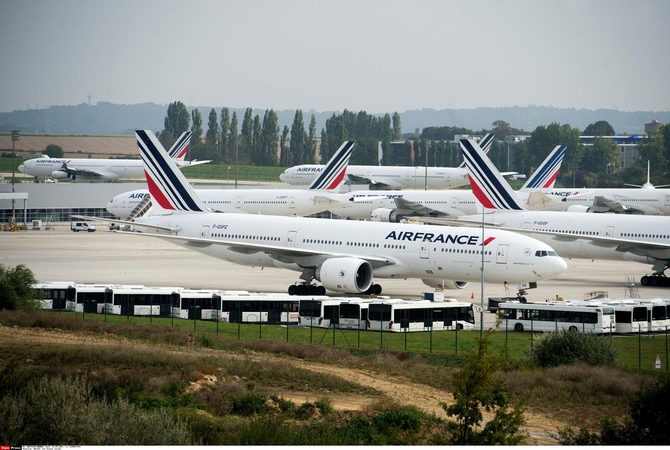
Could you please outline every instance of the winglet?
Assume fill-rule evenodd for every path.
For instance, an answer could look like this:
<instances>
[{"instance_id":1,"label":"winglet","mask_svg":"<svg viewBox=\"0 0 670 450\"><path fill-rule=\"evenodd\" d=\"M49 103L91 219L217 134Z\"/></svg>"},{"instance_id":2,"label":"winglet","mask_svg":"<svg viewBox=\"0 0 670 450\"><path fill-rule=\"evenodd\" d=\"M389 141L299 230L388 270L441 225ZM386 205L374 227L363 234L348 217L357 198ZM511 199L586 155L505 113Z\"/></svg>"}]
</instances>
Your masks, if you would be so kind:
<instances>
[{"instance_id":1,"label":"winglet","mask_svg":"<svg viewBox=\"0 0 670 450\"><path fill-rule=\"evenodd\" d=\"M136 130L137 142L144 165L147 182L154 206L165 212L205 212L210 211L199 198L189 183L165 150L152 131L148 130Z\"/></svg>"},{"instance_id":2,"label":"winglet","mask_svg":"<svg viewBox=\"0 0 670 450\"><path fill-rule=\"evenodd\" d=\"M491 209L514 210L525 210L527 209L487 156L483 152L476 142L470 139L461 139L460 144L469 175L471 188L477 199L485 208Z\"/></svg>"},{"instance_id":3,"label":"winglet","mask_svg":"<svg viewBox=\"0 0 670 450\"><path fill-rule=\"evenodd\" d=\"M335 152L319 175L314 180L308 189L313 190L338 190L342 184L354 144L354 141L344 141L340 148Z\"/></svg>"},{"instance_id":4,"label":"winglet","mask_svg":"<svg viewBox=\"0 0 670 450\"><path fill-rule=\"evenodd\" d=\"M520 190L524 191L544 189L552 189L560 170L560 168L567 146L557 145L537 169L525 183Z\"/></svg>"}]
</instances>

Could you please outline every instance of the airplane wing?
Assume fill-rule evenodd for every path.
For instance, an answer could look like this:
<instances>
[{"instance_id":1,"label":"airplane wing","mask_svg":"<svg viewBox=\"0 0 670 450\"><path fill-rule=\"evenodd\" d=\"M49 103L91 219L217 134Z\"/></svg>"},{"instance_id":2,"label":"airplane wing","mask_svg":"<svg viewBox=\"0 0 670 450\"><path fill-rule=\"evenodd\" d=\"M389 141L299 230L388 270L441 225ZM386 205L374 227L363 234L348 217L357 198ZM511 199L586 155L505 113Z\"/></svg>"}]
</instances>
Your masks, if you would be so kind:
<instances>
[{"instance_id":1,"label":"airplane wing","mask_svg":"<svg viewBox=\"0 0 670 450\"><path fill-rule=\"evenodd\" d=\"M413 213L424 215L428 215L436 212L444 214L443 212L427 207L424 205L402 198L394 198L396 205L399 209L411 211Z\"/></svg>"},{"instance_id":2,"label":"airplane wing","mask_svg":"<svg viewBox=\"0 0 670 450\"><path fill-rule=\"evenodd\" d=\"M364 183L374 185L376 189L384 190L387 189L396 189L402 186L396 185L378 181L372 178L358 175L346 174L348 180L353 182L360 183Z\"/></svg>"},{"instance_id":3,"label":"airplane wing","mask_svg":"<svg viewBox=\"0 0 670 450\"><path fill-rule=\"evenodd\" d=\"M65 162L59 170L67 173L70 178L74 179L77 177L83 178L102 179L118 179L119 175L115 173L99 170L77 169L69 168Z\"/></svg>"},{"instance_id":4,"label":"airplane wing","mask_svg":"<svg viewBox=\"0 0 670 450\"><path fill-rule=\"evenodd\" d=\"M602 196L595 196L593 204L595 212L610 212L622 214L642 214L646 213L642 210L633 206L627 206L623 204L618 201L609 199L609 198Z\"/></svg>"},{"instance_id":5,"label":"airplane wing","mask_svg":"<svg viewBox=\"0 0 670 450\"><path fill-rule=\"evenodd\" d=\"M537 191L529 192L526 204L529 210L544 210L550 207L555 206L560 203L553 199L549 196L541 192Z\"/></svg>"},{"instance_id":6,"label":"airplane wing","mask_svg":"<svg viewBox=\"0 0 670 450\"><path fill-rule=\"evenodd\" d=\"M213 245L228 247L230 250L245 254L251 254L261 252L265 253L274 259L286 263L295 263L300 260L306 258L322 257L324 259L338 257L353 257L367 261L375 268L396 264L395 260L383 257L354 255L343 253L329 252L263 244L248 243L223 239L216 239L170 235L155 233L138 233L119 231L114 231L120 233L131 234L156 237L174 241L178 241L188 246L201 248ZM133 226L151 226L133 222Z\"/></svg>"},{"instance_id":7,"label":"airplane wing","mask_svg":"<svg viewBox=\"0 0 670 450\"><path fill-rule=\"evenodd\" d=\"M157 225L140 224L134 221L120 220L110 219L98 217L76 215L72 215L71 217L77 219L92 221L96 221L108 223L113 223L134 226L142 225L143 227L152 228L158 231L178 232L182 229L179 227L172 227Z\"/></svg>"},{"instance_id":8,"label":"airplane wing","mask_svg":"<svg viewBox=\"0 0 670 450\"><path fill-rule=\"evenodd\" d=\"M194 160L190 161L175 161L175 164L179 167L188 167L193 166L210 163L213 160L207 160L201 161Z\"/></svg>"}]
</instances>

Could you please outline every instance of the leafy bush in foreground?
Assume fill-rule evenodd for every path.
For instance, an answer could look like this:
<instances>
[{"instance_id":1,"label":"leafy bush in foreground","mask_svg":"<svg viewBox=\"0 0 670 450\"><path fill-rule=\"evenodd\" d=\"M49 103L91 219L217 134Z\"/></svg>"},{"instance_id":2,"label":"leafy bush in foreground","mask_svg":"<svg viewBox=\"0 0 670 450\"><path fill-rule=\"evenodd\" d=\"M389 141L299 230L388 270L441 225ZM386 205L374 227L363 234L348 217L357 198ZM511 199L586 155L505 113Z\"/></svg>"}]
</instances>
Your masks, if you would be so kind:
<instances>
[{"instance_id":1,"label":"leafy bush in foreground","mask_svg":"<svg viewBox=\"0 0 670 450\"><path fill-rule=\"evenodd\" d=\"M613 365L616 357L616 350L609 339L601 338L592 333L581 333L565 330L542 334L529 353L530 360L535 364L541 367L552 367L562 365L567 365L579 362L594 366L601 365Z\"/></svg>"}]
</instances>

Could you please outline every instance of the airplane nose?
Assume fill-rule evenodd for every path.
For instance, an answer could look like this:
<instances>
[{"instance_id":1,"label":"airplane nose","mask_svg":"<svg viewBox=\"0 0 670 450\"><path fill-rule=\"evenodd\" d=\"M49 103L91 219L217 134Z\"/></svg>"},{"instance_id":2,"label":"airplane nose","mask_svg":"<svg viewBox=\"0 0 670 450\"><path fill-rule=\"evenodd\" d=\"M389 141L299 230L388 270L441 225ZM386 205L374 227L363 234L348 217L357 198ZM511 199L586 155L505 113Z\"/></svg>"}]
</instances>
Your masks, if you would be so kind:
<instances>
[{"instance_id":1,"label":"airplane nose","mask_svg":"<svg viewBox=\"0 0 670 450\"><path fill-rule=\"evenodd\" d=\"M26 165L22 164L18 166L18 170L23 173L24 171L25 166Z\"/></svg>"},{"instance_id":2,"label":"airplane nose","mask_svg":"<svg viewBox=\"0 0 670 450\"><path fill-rule=\"evenodd\" d=\"M566 261L562 258L560 257L556 257L554 263L554 273L555 275L559 275L567 270L568 266Z\"/></svg>"}]
</instances>

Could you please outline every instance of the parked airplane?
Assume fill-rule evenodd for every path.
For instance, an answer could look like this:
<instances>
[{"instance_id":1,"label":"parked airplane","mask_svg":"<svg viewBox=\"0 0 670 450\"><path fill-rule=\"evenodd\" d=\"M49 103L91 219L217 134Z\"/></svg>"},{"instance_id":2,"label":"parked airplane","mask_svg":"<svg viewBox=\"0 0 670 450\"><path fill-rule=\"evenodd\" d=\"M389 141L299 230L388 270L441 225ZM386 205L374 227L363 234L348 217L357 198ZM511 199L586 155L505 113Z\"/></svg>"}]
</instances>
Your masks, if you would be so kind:
<instances>
[{"instance_id":1,"label":"parked airplane","mask_svg":"<svg viewBox=\"0 0 670 450\"><path fill-rule=\"evenodd\" d=\"M354 141L345 141L328 162L324 171L313 182L307 189L196 189L196 193L202 202L213 211L288 216L305 216L324 211L333 206L353 202L353 196L348 193L337 193L344 179L344 174L354 146ZM149 210L150 195L148 189L141 189L123 193L116 196L107 204L106 209L113 215L123 219L128 219L135 210L142 205L146 214Z\"/></svg>"},{"instance_id":2,"label":"parked airplane","mask_svg":"<svg viewBox=\"0 0 670 450\"><path fill-rule=\"evenodd\" d=\"M450 189L442 191L410 190L394 191L351 191L356 201L329 210L340 217L350 219L369 219L380 222L399 222L403 219L420 216L443 217L457 217L470 214L476 214L478 203L475 196L471 190ZM562 203L534 195L533 191L551 189L555 183L567 146L556 146L543 162L522 187L518 194L533 209L546 207L555 204L562 205Z\"/></svg>"},{"instance_id":3,"label":"parked airplane","mask_svg":"<svg viewBox=\"0 0 670 450\"><path fill-rule=\"evenodd\" d=\"M436 189L445 189L468 185L467 171L462 164L458 167L438 167L380 166L350 165L347 169L346 175L349 182L353 182L369 184L371 189L377 190L390 189L417 189L421 188ZM307 164L288 168L279 177L283 182L293 185L300 185L309 184L323 169L323 165ZM492 142L493 134L488 134L480 141L482 148L488 151ZM426 187L426 176L429 178ZM508 172L512 174L517 172Z\"/></svg>"},{"instance_id":4,"label":"parked airplane","mask_svg":"<svg viewBox=\"0 0 670 450\"><path fill-rule=\"evenodd\" d=\"M528 211L504 179L473 140L461 140L461 146L469 173L473 191L486 210L493 211L486 214L463 216L448 223L486 223L499 229L516 230L535 237L553 247L563 257L631 261L653 265L653 275L641 277L641 285L670 286L670 279L663 274L670 264L670 218L653 216L610 214L594 214L586 215L582 213L549 211ZM446 221L446 219L427 219L426 222Z\"/></svg>"},{"instance_id":5,"label":"parked airplane","mask_svg":"<svg viewBox=\"0 0 670 450\"><path fill-rule=\"evenodd\" d=\"M41 157L26 161L17 168L26 175L37 177L51 177L57 180L66 181L74 180L78 178L83 179L107 180L144 178L142 160L124 159L72 159ZM169 154L177 163L180 167L204 164L211 161L184 161L184 157L188 149L192 132L184 132L171 148Z\"/></svg>"},{"instance_id":6,"label":"parked airplane","mask_svg":"<svg viewBox=\"0 0 670 450\"><path fill-rule=\"evenodd\" d=\"M553 277L565 271L568 265L549 246L531 238L507 231L463 227L450 229L427 225L405 225L306 218L217 213L213 212L203 204L183 175L169 159L152 132L137 130L136 135L146 170L147 181L152 198L156 201L152 215L128 223L152 233L143 234L169 240L205 254L241 264L255 266L275 266L301 272L302 284L289 286L289 293L325 293L326 289L347 293L381 293L381 286L372 282L375 278L419 278L431 287L464 288L468 282L481 280L482 261L486 281L498 283L528 282ZM320 281L322 286L311 286L312 279Z\"/></svg>"}]
</instances>

